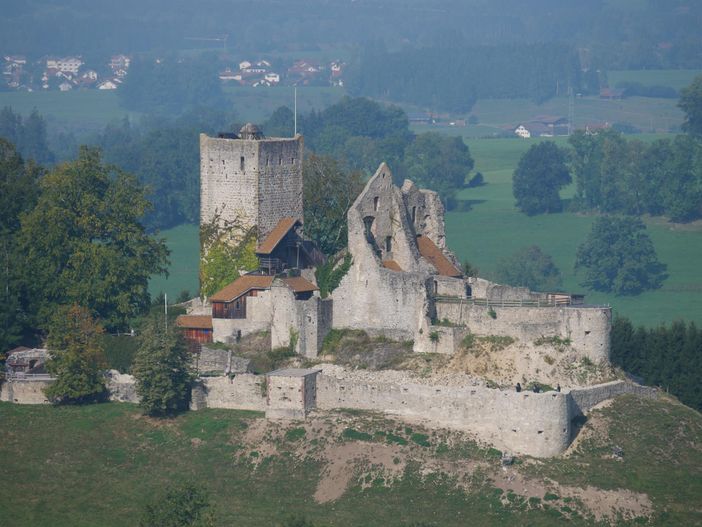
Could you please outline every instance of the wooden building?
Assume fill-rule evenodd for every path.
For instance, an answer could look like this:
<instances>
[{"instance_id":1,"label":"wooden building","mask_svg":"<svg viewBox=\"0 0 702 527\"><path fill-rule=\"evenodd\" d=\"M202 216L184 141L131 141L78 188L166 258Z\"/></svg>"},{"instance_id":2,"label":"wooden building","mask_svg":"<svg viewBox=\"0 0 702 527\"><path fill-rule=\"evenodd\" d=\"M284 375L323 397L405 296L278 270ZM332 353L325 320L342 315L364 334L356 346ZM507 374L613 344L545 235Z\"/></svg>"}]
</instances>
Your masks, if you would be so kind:
<instances>
[{"instance_id":1,"label":"wooden building","mask_svg":"<svg viewBox=\"0 0 702 527\"><path fill-rule=\"evenodd\" d=\"M176 326L182 330L186 340L192 343L196 343L200 344L213 342L213 329L211 316L195 315L181 315L176 320Z\"/></svg>"}]
</instances>

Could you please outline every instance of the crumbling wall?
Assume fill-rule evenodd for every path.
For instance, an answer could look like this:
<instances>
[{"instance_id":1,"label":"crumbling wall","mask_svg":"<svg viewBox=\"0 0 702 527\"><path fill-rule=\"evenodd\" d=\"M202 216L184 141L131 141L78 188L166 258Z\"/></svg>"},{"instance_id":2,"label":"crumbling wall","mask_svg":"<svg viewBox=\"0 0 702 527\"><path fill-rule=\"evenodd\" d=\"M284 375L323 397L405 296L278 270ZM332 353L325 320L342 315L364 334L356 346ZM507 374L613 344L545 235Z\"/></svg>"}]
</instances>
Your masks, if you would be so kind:
<instances>
[{"instance_id":1,"label":"crumbling wall","mask_svg":"<svg viewBox=\"0 0 702 527\"><path fill-rule=\"evenodd\" d=\"M305 377L290 377L286 376L268 375L266 417L276 419L302 419L306 416L305 397Z\"/></svg>"},{"instance_id":2,"label":"crumbling wall","mask_svg":"<svg viewBox=\"0 0 702 527\"><path fill-rule=\"evenodd\" d=\"M653 387L639 385L631 382L619 380L590 387L571 390L569 394L571 407L570 409L572 417L585 414L596 405L602 402L623 394L631 393L646 397L657 397L659 393L657 389Z\"/></svg>"},{"instance_id":3,"label":"crumbling wall","mask_svg":"<svg viewBox=\"0 0 702 527\"><path fill-rule=\"evenodd\" d=\"M536 393L504 391L477 386L469 388L423 385L410 383L399 385L385 382L351 379L339 379L324 374L319 377L317 384L317 407L321 409L352 408L379 411L474 433L479 439L511 452L542 457L557 455L568 447L570 435L570 424L569 407L566 394L554 392Z\"/></svg>"},{"instance_id":4,"label":"crumbling wall","mask_svg":"<svg viewBox=\"0 0 702 527\"><path fill-rule=\"evenodd\" d=\"M0 381L0 401L12 402L18 404L48 404L49 402L44 391L54 380L14 380L12 381Z\"/></svg>"},{"instance_id":5,"label":"crumbling wall","mask_svg":"<svg viewBox=\"0 0 702 527\"><path fill-rule=\"evenodd\" d=\"M285 285L281 282L275 281L270 289L271 299L272 318L271 325L271 349L289 346L291 337L291 330L299 335L299 328L296 302L292 291ZM299 343L299 338L296 350Z\"/></svg>"},{"instance_id":6,"label":"crumbling wall","mask_svg":"<svg viewBox=\"0 0 702 527\"><path fill-rule=\"evenodd\" d=\"M109 370L106 374L106 386L109 393L109 400L118 402L139 403L139 398L136 391L136 379L131 375L123 374L116 370Z\"/></svg>"},{"instance_id":7,"label":"crumbling wall","mask_svg":"<svg viewBox=\"0 0 702 527\"><path fill-rule=\"evenodd\" d=\"M455 302L436 302L436 319L441 320L446 319L453 323L467 326L472 333L479 335L499 335L510 336L526 343L533 342L542 337L557 337L570 340L574 349L594 362L609 361L609 337L611 326L611 309L606 307L507 307L475 305L469 301L465 303ZM494 313L494 319L489 313Z\"/></svg>"},{"instance_id":8,"label":"crumbling wall","mask_svg":"<svg viewBox=\"0 0 702 527\"><path fill-rule=\"evenodd\" d=\"M264 411L266 407L265 386L265 377L251 374L238 374L231 377L227 376L199 378L192 386L191 409L195 410L203 408L217 408Z\"/></svg>"}]
</instances>

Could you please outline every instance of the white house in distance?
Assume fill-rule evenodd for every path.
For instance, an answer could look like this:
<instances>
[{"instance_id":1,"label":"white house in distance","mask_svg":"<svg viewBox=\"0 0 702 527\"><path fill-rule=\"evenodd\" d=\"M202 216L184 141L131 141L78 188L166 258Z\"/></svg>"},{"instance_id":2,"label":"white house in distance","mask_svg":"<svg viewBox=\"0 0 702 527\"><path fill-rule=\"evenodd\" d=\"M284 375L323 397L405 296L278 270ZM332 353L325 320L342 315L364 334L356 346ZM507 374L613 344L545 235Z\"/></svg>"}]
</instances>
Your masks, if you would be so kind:
<instances>
[{"instance_id":1,"label":"white house in distance","mask_svg":"<svg viewBox=\"0 0 702 527\"><path fill-rule=\"evenodd\" d=\"M97 89L100 90L113 90L117 89L118 85L117 84L114 80L107 80L98 84Z\"/></svg>"}]
</instances>

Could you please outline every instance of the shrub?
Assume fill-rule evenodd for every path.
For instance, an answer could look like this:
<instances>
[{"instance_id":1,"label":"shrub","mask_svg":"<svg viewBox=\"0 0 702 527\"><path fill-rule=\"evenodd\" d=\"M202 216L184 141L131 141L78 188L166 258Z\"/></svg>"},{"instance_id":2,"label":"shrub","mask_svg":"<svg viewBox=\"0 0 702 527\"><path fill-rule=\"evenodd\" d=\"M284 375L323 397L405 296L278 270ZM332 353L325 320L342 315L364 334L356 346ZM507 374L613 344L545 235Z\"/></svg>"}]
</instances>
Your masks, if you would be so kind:
<instances>
[{"instance_id":1,"label":"shrub","mask_svg":"<svg viewBox=\"0 0 702 527\"><path fill-rule=\"evenodd\" d=\"M438 343L440 339L440 335L438 331L433 331L429 334L429 338L432 343Z\"/></svg>"},{"instance_id":2,"label":"shrub","mask_svg":"<svg viewBox=\"0 0 702 527\"><path fill-rule=\"evenodd\" d=\"M487 312L487 314L490 318L495 319L497 318L497 314L493 308L489 308Z\"/></svg>"},{"instance_id":3,"label":"shrub","mask_svg":"<svg viewBox=\"0 0 702 527\"><path fill-rule=\"evenodd\" d=\"M372 437L370 434L363 432L358 431L352 428L346 428L342 433L342 438L349 440L364 441L371 441Z\"/></svg>"},{"instance_id":4,"label":"shrub","mask_svg":"<svg viewBox=\"0 0 702 527\"><path fill-rule=\"evenodd\" d=\"M431 446L430 441L429 443L429 438L430 437L425 434L417 433L412 433L410 437L411 440L415 443L419 445L424 447L428 447Z\"/></svg>"},{"instance_id":5,"label":"shrub","mask_svg":"<svg viewBox=\"0 0 702 527\"><path fill-rule=\"evenodd\" d=\"M305 437L306 433L304 428L298 427L300 428L295 428L287 430L284 437L286 441L294 442L300 440Z\"/></svg>"}]
</instances>

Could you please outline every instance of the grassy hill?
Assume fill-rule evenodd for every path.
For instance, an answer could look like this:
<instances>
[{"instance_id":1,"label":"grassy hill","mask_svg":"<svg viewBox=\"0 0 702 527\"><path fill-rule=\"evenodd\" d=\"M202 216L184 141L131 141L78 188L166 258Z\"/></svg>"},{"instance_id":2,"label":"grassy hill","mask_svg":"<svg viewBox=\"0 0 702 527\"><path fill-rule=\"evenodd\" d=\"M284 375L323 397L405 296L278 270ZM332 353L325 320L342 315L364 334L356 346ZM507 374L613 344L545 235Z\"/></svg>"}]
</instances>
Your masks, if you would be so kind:
<instances>
[{"instance_id":1,"label":"grassy hill","mask_svg":"<svg viewBox=\"0 0 702 527\"><path fill-rule=\"evenodd\" d=\"M702 416L670 399L652 400L624 397L591 415L567 456L549 460L519 458L514 466L502 469L498 451L481 447L461 433L426 429L373 414L355 412L323 413L305 422L267 422L258 413L223 410L192 411L175 419L159 421L143 417L133 405L115 403L77 407L19 406L0 402L0 460L5 488L0 497L2 526L134 526L144 505L158 497L169 483L191 482L208 490L222 525L252 526L279 525L291 515L305 516L317 525L359 526L452 525L496 526L511 525L556 526L568 519L570 525L700 525L702 521L699 498L702 494ZM611 456L614 444L625 451L621 461Z\"/></svg>"}]
</instances>

